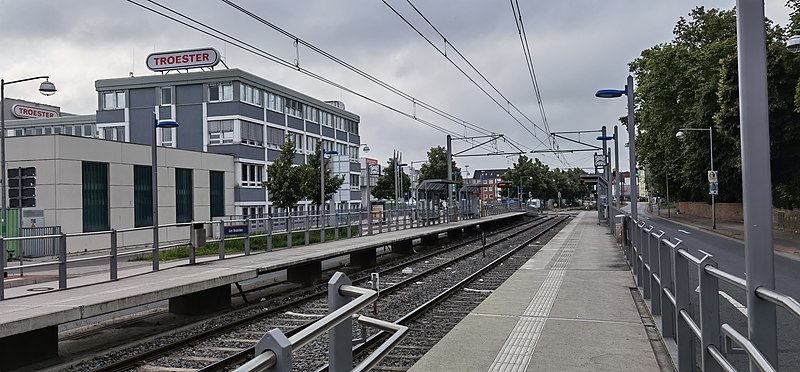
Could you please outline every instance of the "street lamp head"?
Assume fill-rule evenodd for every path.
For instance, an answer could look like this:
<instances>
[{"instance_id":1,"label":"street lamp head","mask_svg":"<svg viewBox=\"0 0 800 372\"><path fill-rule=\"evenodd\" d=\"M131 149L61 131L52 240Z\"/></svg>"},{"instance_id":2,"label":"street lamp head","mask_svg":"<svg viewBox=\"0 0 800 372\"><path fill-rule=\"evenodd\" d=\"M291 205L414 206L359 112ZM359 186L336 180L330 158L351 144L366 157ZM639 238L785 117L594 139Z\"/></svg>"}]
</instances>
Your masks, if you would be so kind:
<instances>
[{"instance_id":1,"label":"street lamp head","mask_svg":"<svg viewBox=\"0 0 800 372\"><path fill-rule=\"evenodd\" d=\"M177 122L173 120L161 120L157 122L156 127L165 129L174 128L178 127L179 126Z\"/></svg>"},{"instance_id":2,"label":"street lamp head","mask_svg":"<svg viewBox=\"0 0 800 372\"><path fill-rule=\"evenodd\" d=\"M368 153L370 150L369 146L366 144L361 144L362 148L363 147L362 149L364 153Z\"/></svg>"},{"instance_id":3,"label":"street lamp head","mask_svg":"<svg viewBox=\"0 0 800 372\"><path fill-rule=\"evenodd\" d=\"M45 81L40 84L39 91L42 94L46 96L50 96L56 93L56 88L54 84L48 80L46 79Z\"/></svg>"},{"instance_id":4,"label":"street lamp head","mask_svg":"<svg viewBox=\"0 0 800 372\"><path fill-rule=\"evenodd\" d=\"M334 150L324 150L323 153L323 155L338 155L338 151Z\"/></svg>"},{"instance_id":5,"label":"street lamp head","mask_svg":"<svg viewBox=\"0 0 800 372\"><path fill-rule=\"evenodd\" d=\"M595 96L599 98L616 98L620 97L625 94L626 94L626 90L608 89L601 89L601 90L596 91Z\"/></svg>"},{"instance_id":6,"label":"street lamp head","mask_svg":"<svg viewBox=\"0 0 800 372\"><path fill-rule=\"evenodd\" d=\"M614 140L614 136L598 136L596 139L600 141L607 141Z\"/></svg>"},{"instance_id":7,"label":"street lamp head","mask_svg":"<svg viewBox=\"0 0 800 372\"><path fill-rule=\"evenodd\" d=\"M792 36L787 40L786 45L787 49L791 52L800 52L800 35L796 35Z\"/></svg>"},{"instance_id":8,"label":"street lamp head","mask_svg":"<svg viewBox=\"0 0 800 372\"><path fill-rule=\"evenodd\" d=\"M676 137L679 139L683 139L685 135L686 134L682 131L678 131L676 134Z\"/></svg>"}]
</instances>

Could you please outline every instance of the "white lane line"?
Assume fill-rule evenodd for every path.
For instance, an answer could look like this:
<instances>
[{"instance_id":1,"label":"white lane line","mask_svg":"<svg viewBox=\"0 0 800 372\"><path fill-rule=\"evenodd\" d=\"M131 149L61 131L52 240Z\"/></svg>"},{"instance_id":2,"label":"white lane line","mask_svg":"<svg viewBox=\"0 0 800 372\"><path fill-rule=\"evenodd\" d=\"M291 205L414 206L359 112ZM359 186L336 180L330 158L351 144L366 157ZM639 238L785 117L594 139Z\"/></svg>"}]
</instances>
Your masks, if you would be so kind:
<instances>
[{"instance_id":1,"label":"white lane line","mask_svg":"<svg viewBox=\"0 0 800 372\"><path fill-rule=\"evenodd\" d=\"M493 290L474 289L464 287L466 288L462 289L465 291L471 292L486 293L493 293Z\"/></svg>"},{"instance_id":2,"label":"white lane line","mask_svg":"<svg viewBox=\"0 0 800 372\"><path fill-rule=\"evenodd\" d=\"M725 292L723 291L719 291L719 294L725 298L727 300L739 311L746 317L748 316L746 306L740 303L735 299Z\"/></svg>"},{"instance_id":3,"label":"white lane line","mask_svg":"<svg viewBox=\"0 0 800 372\"><path fill-rule=\"evenodd\" d=\"M681 232L687 234L691 234L691 232L685 230L679 229L676 231Z\"/></svg>"}]
</instances>

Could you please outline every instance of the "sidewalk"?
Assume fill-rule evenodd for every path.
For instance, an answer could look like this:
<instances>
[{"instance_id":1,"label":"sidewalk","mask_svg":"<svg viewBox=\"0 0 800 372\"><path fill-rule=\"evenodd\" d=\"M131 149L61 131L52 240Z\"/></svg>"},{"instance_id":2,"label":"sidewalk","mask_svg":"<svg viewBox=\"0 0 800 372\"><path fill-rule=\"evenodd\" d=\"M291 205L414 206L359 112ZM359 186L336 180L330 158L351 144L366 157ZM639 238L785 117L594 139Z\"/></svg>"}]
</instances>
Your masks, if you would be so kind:
<instances>
[{"instance_id":1,"label":"sidewalk","mask_svg":"<svg viewBox=\"0 0 800 372\"><path fill-rule=\"evenodd\" d=\"M706 231L744 242L744 228L743 221L716 220L716 229L712 229L711 218L700 217L684 214L676 214L674 210L668 216L667 211L662 209L660 214L655 210L652 212L646 212L652 217L661 218L682 225L706 230ZM789 232L775 230L773 234L774 250L796 260L800 260L800 234L796 234Z\"/></svg>"},{"instance_id":2,"label":"sidewalk","mask_svg":"<svg viewBox=\"0 0 800 372\"><path fill-rule=\"evenodd\" d=\"M671 370L672 364L649 314L640 312L638 292L620 250L606 228L598 225L595 212L582 212L454 328L411 368L410 372L435 371L494 371L501 372L548 371L648 371Z\"/></svg>"}]
</instances>

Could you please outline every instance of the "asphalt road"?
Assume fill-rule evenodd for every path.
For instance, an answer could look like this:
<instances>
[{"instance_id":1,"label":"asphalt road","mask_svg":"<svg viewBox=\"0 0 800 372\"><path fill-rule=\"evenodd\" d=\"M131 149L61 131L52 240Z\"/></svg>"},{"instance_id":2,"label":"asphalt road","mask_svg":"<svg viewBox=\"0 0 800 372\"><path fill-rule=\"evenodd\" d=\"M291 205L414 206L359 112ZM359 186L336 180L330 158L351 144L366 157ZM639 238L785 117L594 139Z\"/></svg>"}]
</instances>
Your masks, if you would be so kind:
<instances>
[{"instance_id":1,"label":"asphalt road","mask_svg":"<svg viewBox=\"0 0 800 372\"><path fill-rule=\"evenodd\" d=\"M682 240L681 246L699 258L705 256L700 250L712 255L719 268L740 277L745 277L744 243L740 241L708 232L702 229L688 227L660 217L650 215L643 210L646 205L641 203L639 214L641 220L654 227L654 233L660 230L665 232L665 237ZM779 355L778 370L800 371L800 320L781 308L777 309L777 319ZM720 318L722 323L728 323L743 334L747 336L746 295L744 291L726 283L720 282ZM776 289L795 298L800 300L800 261L780 255L774 254ZM736 368L740 370L747 370L747 355L730 355L729 359L733 361ZM693 291L691 296L693 317L699 324L698 310L699 294ZM697 271L690 267L690 287L695 289L698 285Z\"/></svg>"}]
</instances>

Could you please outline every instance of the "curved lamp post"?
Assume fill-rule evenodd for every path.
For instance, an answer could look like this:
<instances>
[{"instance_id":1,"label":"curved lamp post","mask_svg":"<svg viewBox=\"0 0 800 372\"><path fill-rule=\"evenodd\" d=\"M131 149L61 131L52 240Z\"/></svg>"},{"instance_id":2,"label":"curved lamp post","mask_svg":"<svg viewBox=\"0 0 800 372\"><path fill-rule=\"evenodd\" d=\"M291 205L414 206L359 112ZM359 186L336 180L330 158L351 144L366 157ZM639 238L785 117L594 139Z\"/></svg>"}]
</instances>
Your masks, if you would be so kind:
<instances>
[{"instance_id":1,"label":"curved lamp post","mask_svg":"<svg viewBox=\"0 0 800 372\"><path fill-rule=\"evenodd\" d=\"M713 173L714 169L713 142L713 126L708 128L679 128L679 130L676 134L677 138L682 139L686 136L684 131L708 131L709 135L710 144L710 169ZM712 229L716 229L715 208L715 194L708 190L711 196L711 200Z\"/></svg>"},{"instance_id":2,"label":"curved lamp post","mask_svg":"<svg viewBox=\"0 0 800 372\"><path fill-rule=\"evenodd\" d=\"M618 148L616 139L617 135L617 126L614 127L615 131L613 136L608 136L606 133L606 126L602 126L602 135L597 137L596 139L603 142L603 149L606 160L606 165L604 168L604 172L607 181L606 194L607 201L606 216L612 233L616 236L616 226L615 221L612 220L611 208L613 203L611 191L612 187L611 181L610 148L607 148L607 141L614 140L617 151L617 156L615 164L617 168L619 167L618 160ZM619 188L617 184L617 192L619 192Z\"/></svg>"},{"instance_id":3,"label":"curved lamp post","mask_svg":"<svg viewBox=\"0 0 800 372\"><path fill-rule=\"evenodd\" d=\"M158 176L157 153L157 137L156 133L158 128L169 129L178 127L178 123L173 120L157 120L155 111L153 112L152 117L154 123L152 133L152 144L151 148L152 152L151 158L152 180L152 206L153 236L153 243L152 252L153 262L152 266L154 272L159 270L159 232L158 209Z\"/></svg>"},{"instance_id":4,"label":"curved lamp post","mask_svg":"<svg viewBox=\"0 0 800 372\"><path fill-rule=\"evenodd\" d=\"M0 235L7 236L6 225L7 216L6 195L7 183L6 160L6 146L5 141L6 137L5 122L5 103L4 90L6 85L41 79L46 79L40 85L39 92L46 96L50 96L56 93L56 88L54 84L49 81L49 76L45 75L9 81L0 78L0 177L2 181L0 196L2 200L0 204ZM5 247L2 247L0 255L0 261L2 261L2 267L5 267L6 260L5 255ZM4 297L2 286L0 286L0 300Z\"/></svg>"},{"instance_id":5,"label":"curved lamp post","mask_svg":"<svg viewBox=\"0 0 800 372\"><path fill-rule=\"evenodd\" d=\"M321 150L320 157L320 180L321 184L320 191L320 213L322 216L322 225L320 229L320 242L325 242L325 220L324 216L325 196L325 171L326 167L325 162L325 155L338 155L338 151L334 150Z\"/></svg>"},{"instance_id":6,"label":"curved lamp post","mask_svg":"<svg viewBox=\"0 0 800 372\"><path fill-rule=\"evenodd\" d=\"M628 123L627 127L629 136L629 156L631 180L630 183L631 207L631 215L634 219L638 219L638 212L637 208L638 196L637 183L635 175L636 166L635 137L634 97L634 83L633 78L630 74L627 78L627 84L624 90L605 89L596 91L595 96L599 98L617 98L627 94L628 108Z\"/></svg>"},{"instance_id":7,"label":"curved lamp post","mask_svg":"<svg viewBox=\"0 0 800 372\"><path fill-rule=\"evenodd\" d=\"M371 166L365 162L366 170L365 168L366 186L366 192L365 199L366 203L367 223L368 229L367 234L372 236L373 232L373 227L372 225L373 221L371 203L371 177L372 175ZM367 144L361 144L362 150L364 153L368 153L371 150ZM361 220L361 217L358 218Z\"/></svg>"}]
</instances>

